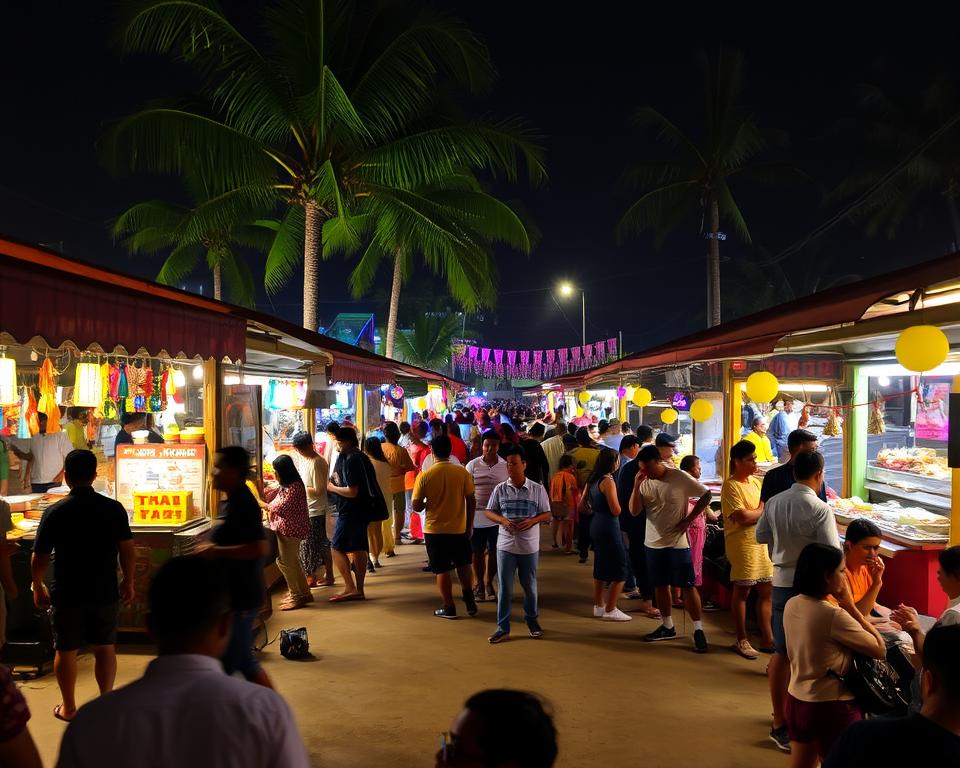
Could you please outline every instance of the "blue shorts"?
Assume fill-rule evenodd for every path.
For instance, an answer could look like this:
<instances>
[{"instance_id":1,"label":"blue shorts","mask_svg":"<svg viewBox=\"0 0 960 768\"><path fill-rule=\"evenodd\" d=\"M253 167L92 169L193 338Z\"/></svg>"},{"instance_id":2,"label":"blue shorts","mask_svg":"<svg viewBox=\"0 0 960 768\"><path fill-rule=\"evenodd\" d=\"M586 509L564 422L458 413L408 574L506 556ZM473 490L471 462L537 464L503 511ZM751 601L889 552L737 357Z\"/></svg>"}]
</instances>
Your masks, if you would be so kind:
<instances>
[{"instance_id":1,"label":"blue shorts","mask_svg":"<svg viewBox=\"0 0 960 768\"><path fill-rule=\"evenodd\" d=\"M799 593L792 588L786 587L778 587L774 586L772 597L772 629L775 648L777 653L786 656L787 650L783 620L784 608L788 600L797 595Z\"/></svg>"},{"instance_id":2,"label":"blue shorts","mask_svg":"<svg viewBox=\"0 0 960 768\"><path fill-rule=\"evenodd\" d=\"M645 549L647 570L652 587L666 587L691 588L695 586L695 576L690 548L678 549L655 549L646 545Z\"/></svg>"},{"instance_id":3,"label":"blue shorts","mask_svg":"<svg viewBox=\"0 0 960 768\"><path fill-rule=\"evenodd\" d=\"M248 680L253 681L256 677L260 667L254 655L253 648L253 625L259 615L259 609L252 609L243 611L235 611L230 640L222 661L226 673L231 675L235 672L240 672Z\"/></svg>"}]
</instances>

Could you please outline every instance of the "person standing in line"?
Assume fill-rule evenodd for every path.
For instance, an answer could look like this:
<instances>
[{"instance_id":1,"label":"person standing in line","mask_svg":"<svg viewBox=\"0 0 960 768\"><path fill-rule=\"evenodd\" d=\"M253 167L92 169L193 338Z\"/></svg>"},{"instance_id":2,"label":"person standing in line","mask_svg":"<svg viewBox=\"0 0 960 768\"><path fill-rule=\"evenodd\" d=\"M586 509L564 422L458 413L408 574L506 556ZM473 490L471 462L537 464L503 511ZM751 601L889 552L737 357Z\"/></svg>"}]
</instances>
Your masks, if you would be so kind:
<instances>
[{"instance_id":1,"label":"person standing in line","mask_svg":"<svg viewBox=\"0 0 960 768\"><path fill-rule=\"evenodd\" d=\"M611 448L604 447L601 451L593 472L587 484L587 491L592 509L591 536L595 550L593 574L594 590L593 616L608 621L624 622L632 620L632 616L621 611L616 605L626 578L627 558L622 535L618 519L621 513L614 476L619 468L619 454Z\"/></svg>"},{"instance_id":2,"label":"person standing in line","mask_svg":"<svg viewBox=\"0 0 960 768\"><path fill-rule=\"evenodd\" d=\"M525 474L526 458L521 448L517 447L507 457L508 480L497 485L490 497L485 513L490 520L499 524L498 545L498 569L497 630L488 638L491 645L509 639L512 594L514 579L518 574L524 594L523 607L525 620L531 637L538 640L544 636L538 620L537 566L539 557L540 523L549 521L551 515L549 498L543 486L526 478Z\"/></svg>"},{"instance_id":3,"label":"person standing in line","mask_svg":"<svg viewBox=\"0 0 960 768\"><path fill-rule=\"evenodd\" d=\"M288 593L278 608L283 611L297 610L315 601L306 580L306 575L300 563L300 551L302 542L310 536L310 527L307 498L304 484L291 457L286 454L279 454L272 463L279 484L268 486L265 490L266 501L259 504L267 512L269 525L276 535L278 552L276 563L287 585Z\"/></svg>"},{"instance_id":4,"label":"person standing in line","mask_svg":"<svg viewBox=\"0 0 960 768\"><path fill-rule=\"evenodd\" d=\"M507 464L498 454L500 439L495 431L491 430L483 435L481 456L468 462L466 469L473 479L475 488L476 510L474 516L472 546L475 581L475 596L478 601L495 600L496 594L493 586L497 572L497 548L498 526L484 514L490 496L497 485L507 479Z\"/></svg>"},{"instance_id":5,"label":"person standing in line","mask_svg":"<svg viewBox=\"0 0 960 768\"><path fill-rule=\"evenodd\" d=\"M621 441L624 435L622 431L620 421L616 417L609 420L606 432L601 435L601 442L607 447L611 448L619 452Z\"/></svg>"},{"instance_id":6,"label":"person standing in line","mask_svg":"<svg viewBox=\"0 0 960 768\"><path fill-rule=\"evenodd\" d=\"M621 435L619 441L619 468L615 476L617 487L617 495L621 510L618 520L625 549L628 555L626 567L626 579L623 590L623 596L629 599L642 599L632 561L632 557L629 552L630 542L630 532L635 530L637 521L628 511L629 498L632 491L634 475L631 474L628 486L620 481L625 466L635 458L640 449L639 441L633 435Z\"/></svg>"},{"instance_id":7,"label":"person standing in line","mask_svg":"<svg viewBox=\"0 0 960 768\"><path fill-rule=\"evenodd\" d=\"M757 462L767 464L775 462L775 457L769 440L767 436L768 427L765 417L755 417L751 431L746 434L743 439L752 443L755 447Z\"/></svg>"},{"instance_id":8,"label":"person standing in line","mask_svg":"<svg viewBox=\"0 0 960 768\"><path fill-rule=\"evenodd\" d=\"M784 610L788 601L797 594L794 585L796 565L800 554L808 543L818 543L838 548L840 544L834 514L829 505L817 496L817 490L823 487L824 460L820 452L800 450L801 429L791 434L793 462L785 467L795 474L796 482L787 490L773 496L765 503L763 512L755 528L756 542L767 545L774 566L772 598L772 631L775 649L768 668L768 678L774 719L768 736L782 751L790 752L790 740L787 732L785 710L790 671L784 627ZM767 474L768 479L771 473L784 469L780 467Z\"/></svg>"},{"instance_id":9,"label":"person standing in line","mask_svg":"<svg viewBox=\"0 0 960 768\"><path fill-rule=\"evenodd\" d=\"M642 472L637 458L641 448L640 438L634 435L625 435L621 443L621 464L617 476L617 492L621 510L619 521L626 540L628 559L628 582L625 586L627 598L639 600L639 608L647 618L661 620L660 611L653 605L654 591L650 583L644 546L646 521L645 515L635 516L629 513L630 501L638 474ZM630 575L634 578L634 589L630 590Z\"/></svg>"},{"instance_id":10,"label":"person standing in line","mask_svg":"<svg viewBox=\"0 0 960 768\"><path fill-rule=\"evenodd\" d=\"M779 462L788 460L790 455L788 445L789 434L792 430L790 417L794 409L794 400L786 396L783 401L783 410L777 411L770 423L769 428L766 435L770 443L772 450L773 460Z\"/></svg>"},{"instance_id":11,"label":"person standing in line","mask_svg":"<svg viewBox=\"0 0 960 768\"><path fill-rule=\"evenodd\" d=\"M275 691L226 675L218 662L231 640L230 587L220 567L202 558L180 557L166 561L154 578L149 591L148 626L158 645L158 657L150 662L142 678L82 707L64 734L57 765L61 768L121 768L138 765L175 766L229 766L239 768L270 766L307 768L309 761L289 707Z\"/></svg>"},{"instance_id":12,"label":"person standing in line","mask_svg":"<svg viewBox=\"0 0 960 768\"><path fill-rule=\"evenodd\" d=\"M886 645L880 634L859 611L850 594L844 575L845 566L841 549L812 542L805 546L797 559L794 586L799 594L789 600L784 610L784 626L790 669L790 680L785 711L791 749L791 768L813 768L826 757L833 745L848 726L862 718L853 696L842 680L849 670L854 651L879 661L886 658ZM826 599L831 594L840 605L834 605Z\"/></svg>"},{"instance_id":13,"label":"person standing in line","mask_svg":"<svg viewBox=\"0 0 960 768\"><path fill-rule=\"evenodd\" d=\"M300 546L299 560L306 577L308 587L323 586L334 586L334 577L331 550L326 528L326 514L329 503L326 489L329 478L329 466L326 461L316 450L309 434L301 431L293 435L292 442L295 452L292 457L296 468L304 484L307 498L309 521L309 533ZM316 572L321 563L324 568L324 578L319 581L316 576Z\"/></svg>"},{"instance_id":14,"label":"person standing in line","mask_svg":"<svg viewBox=\"0 0 960 768\"><path fill-rule=\"evenodd\" d=\"M462 596L469 616L475 616L478 610L473 590L472 556L471 545L476 504L473 476L464 468L451 462L451 445L448 435L439 434L434 439L431 447L436 461L432 467L418 476L412 496L413 509L418 513L425 512L424 534L429 568L435 575L443 605L434 611L434 616L447 619L457 619L456 607L453 599L451 571L456 569L462 590Z\"/></svg>"},{"instance_id":15,"label":"person standing in line","mask_svg":"<svg viewBox=\"0 0 960 768\"><path fill-rule=\"evenodd\" d=\"M559 549L562 543L565 555L574 555L573 544L577 510L580 496L577 487L573 458L569 454L565 454L560 457L558 469L551 479L550 492L551 510L553 519L551 529L554 549ZM557 543L559 534L561 543Z\"/></svg>"},{"instance_id":16,"label":"person standing in line","mask_svg":"<svg viewBox=\"0 0 960 768\"><path fill-rule=\"evenodd\" d=\"M541 422L536 422L530 428L526 437L521 436L519 443L527 457L528 477L547 488L549 484L550 473L549 464L541 443L546 428Z\"/></svg>"},{"instance_id":17,"label":"person standing in line","mask_svg":"<svg viewBox=\"0 0 960 768\"><path fill-rule=\"evenodd\" d=\"M367 462L360 451L356 430L342 426L337 433L338 460L327 488L327 493L333 495L337 510L337 524L331 545L333 559L344 583L344 591L329 599L334 603L361 600L365 599L364 586L369 545L367 534L370 487L368 487Z\"/></svg>"},{"instance_id":18,"label":"person standing in line","mask_svg":"<svg viewBox=\"0 0 960 768\"><path fill-rule=\"evenodd\" d=\"M567 434L567 429L566 425L562 420L558 420L555 424L554 429L554 434L543 441L541 445L547 460L549 476L551 479L557 471L560 458L565 452L564 442L564 438Z\"/></svg>"},{"instance_id":19,"label":"person standing in line","mask_svg":"<svg viewBox=\"0 0 960 768\"><path fill-rule=\"evenodd\" d=\"M387 422L384 427L385 442L382 446L382 450L390 466L391 473L390 495L385 498L392 499L392 531L390 518L383 523L383 533L385 545L385 557L391 558L396 556L395 548L401 544L401 534L404 529L406 506L404 479L407 472L416 470L408 451L400 445L401 431L394 422Z\"/></svg>"},{"instance_id":20,"label":"person standing in line","mask_svg":"<svg viewBox=\"0 0 960 768\"><path fill-rule=\"evenodd\" d=\"M694 650L698 653L707 653L708 646L702 622L702 606L696 589L691 555L685 531L697 516L702 515L711 498L709 489L682 471L665 465L657 446L645 446L636 458L640 466L630 504L630 513L636 515L646 512L645 548L650 580L656 591L657 603L662 616L660 627L643 638L649 642L675 639L677 635L671 612L671 587L681 587L685 605L694 623ZM699 498L693 509L689 511L689 498Z\"/></svg>"},{"instance_id":21,"label":"person standing in line","mask_svg":"<svg viewBox=\"0 0 960 768\"><path fill-rule=\"evenodd\" d=\"M398 447L406 449L409 446L411 438L411 426L407 421L402 421L399 426L400 437L397 442Z\"/></svg>"},{"instance_id":22,"label":"person standing in line","mask_svg":"<svg viewBox=\"0 0 960 768\"><path fill-rule=\"evenodd\" d=\"M370 437L365 440L364 446L366 455L372 464L377 484L384 499L391 499L391 467L383 451L381 441L375 437ZM375 572L375 568L382 568L379 558L380 553L384 550L383 521L378 520L369 522L368 529L368 540L370 547L370 558L367 565L369 574Z\"/></svg>"},{"instance_id":23,"label":"person standing in line","mask_svg":"<svg viewBox=\"0 0 960 768\"><path fill-rule=\"evenodd\" d=\"M221 504L218 517L223 521L211 533L211 543L198 545L196 554L221 561L231 594L231 609L234 615L230 640L221 656L226 674L242 673L247 680L269 688L274 686L253 654L253 628L264 600L263 562L271 551L264 532L259 504L246 482L250 472L250 455L241 446L229 446L217 451L212 475L215 488L227 496Z\"/></svg>"},{"instance_id":24,"label":"person standing in line","mask_svg":"<svg viewBox=\"0 0 960 768\"><path fill-rule=\"evenodd\" d=\"M11 442L11 449L20 459L27 462L27 475L30 480L32 493L45 493L51 488L58 486L63 482L65 457L74 449L67 434L61 430L51 434L47 432L48 416L44 413L38 413L39 432L30 438L29 451L23 452Z\"/></svg>"},{"instance_id":25,"label":"person standing in line","mask_svg":"<svg viewBox=\"0 0 960 768\"><path fill-rule=\"evenodd\" d=\"M703 585L703 556L706 539L706 525L708 520L715 523L720 517L708 506L704 511L703 515L695 519L687 531L688 541L690 545L695 577L695 585L699 590ZM679 468L684 471L699 482L702 474L700 458L694 455L687 455L681 460ZM705 610L711 610L710 605L705 605ZM691 504L696 503L692 499ZM717 610L714 605L713 610Z\"/></svg>"},{"instance_id":26,"label":"person standing in line","mask_svg":"<svg viewBox=\"0 0 960 768\"><path fill-rule=\"evenodd\" d=\"M578 530L577 541L579 553L579 563L586 563L591 544L590 537L591 513L583 499L586 494L585 490L587 481L592 473L599 454L599 450L586 427L578 427L576 433L577 447L570 452L574 460L577 474L578 491L581 495L581 502L578 508Z\"/></svg>"},{"instance_id":27,"label":"person standing in line","mask_svg":"<svg viewBox=\"0 0 960 768\"><path fill-rule=\"evenodd\" d=\"M331 468L335 467L338 457L338 453L336 439L341 425L336 420L332 420L325 426L324 437L323 450L322 454L328 465Z\"/></svg>"},{"instance_id":28,"label":"person standing in line","mask_svg":"<svg viewBox=\"0 0 960 768\"><path fill-rule=\"evenodd\" d=\"M756 660L759 655L748 640L746 625L746 604L751 591L755 589L757 596L757 618L762 637L760 652L775 653L771 625L773 565L770 559L765 545L757 542L755 528L764 510L760 497L760 481L755 475L757 464L754 443L742 439L730 449L730 476L724 481L721 492L721 509L724 520L724 534L726 555L731 565L730 578L733 584L732 607L737 639L731 649L745 659Z\"/></svg>"},{"instance_id":29,"label":"person standing in line","mask_svg":"<svg viewBox=\"0 0 960 768\"><path fill-rule=\"evenodd\" d=\"M92 486L97 474L97 459L90 450L71 450L64 460L65 479L71 490L69 496L45 509L37 530L31 566L35 607L43 611L51 604L55 650L54 670L63 700L52 711L56 718L69 722L77 712L75 696L78 650L85 644L91 645L95 659L95 675L101 696L113 689L117 666L115 647L119 605L132 603L135 596L133 577L135 552L126 511L121 503L97 493ZM49 592L43 580L51 560L51 553L56 555L56 569ZM118 557L122 576L119 588L117 581Z\"/></svg>"},{"instance_id":30,"label":"person standing in line","mask_svg":"<svg viewBox=\"0 0 960 768\"><path fill-rule=\"evenodd\" d=\"M804 429L796 429L788 435L788 450L790 457L787 463L770 469L764 476L761 488L761 501L765 504L774 496L791 488L795 482L794 471L794 464L797 457L802 452L811 453L818 450L818 444L817 437L812 433ZM826 485L823 481L815 493L823 502L827 502Z\"/></svg>"}]
</instances>

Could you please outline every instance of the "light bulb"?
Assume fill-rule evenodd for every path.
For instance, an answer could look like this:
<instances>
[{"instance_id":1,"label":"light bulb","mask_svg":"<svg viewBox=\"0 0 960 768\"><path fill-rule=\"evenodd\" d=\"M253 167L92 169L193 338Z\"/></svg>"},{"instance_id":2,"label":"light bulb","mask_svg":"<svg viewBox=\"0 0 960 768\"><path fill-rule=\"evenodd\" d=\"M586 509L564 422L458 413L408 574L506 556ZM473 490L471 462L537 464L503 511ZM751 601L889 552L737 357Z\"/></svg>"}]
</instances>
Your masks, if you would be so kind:
<instances>
[{"instance_id":1,"label":"light bulb","mask_svg":"<svg viewBox=\"0 0 960 768\"><path fill-rule=\"evenodd\" d=\"M880 387L887 387L891 384L889 377L885 376L881 376L878 380Z\"/></svg>"},{"instance_id":2,"label":"light bulb","mask_svg":"<svg viewBox=\"0 0 960 768\"><path fill-rule=\"evenodd\" d=\"M192 373L194 380L199 381L203 380L203 366L198 364L193 367Z\"/></svg>"}]
</instances>

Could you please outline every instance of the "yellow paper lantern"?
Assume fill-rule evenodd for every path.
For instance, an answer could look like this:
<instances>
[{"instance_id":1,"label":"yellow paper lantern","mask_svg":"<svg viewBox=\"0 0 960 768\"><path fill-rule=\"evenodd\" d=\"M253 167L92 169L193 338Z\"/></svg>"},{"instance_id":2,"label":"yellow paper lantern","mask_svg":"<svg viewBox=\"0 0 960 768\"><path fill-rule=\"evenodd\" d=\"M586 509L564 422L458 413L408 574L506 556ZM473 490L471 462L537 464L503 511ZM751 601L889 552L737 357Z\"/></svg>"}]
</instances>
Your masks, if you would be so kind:
<instances>
[{"instance_id":1,"label":"yellow paper lantern","mask_svg":"<svg viewBox=\"0 0 960 768\"><path fill-rule=\"evenodd\" d=\"M102 404L100 400L102 388L101 366L96 363L77 363L73 397L74 406L91 407L98 407Z\"/></svg>"},{"instance_id":2,"label":"yellow paper lantern","mask_svg":"<svg viewBox=\"0 0 960 768\"><path fill-rule=\"evenodd\" d=\"M653 399L652 394L648 389L640 387L636 389L633 394L631 399L634 405L641 408L647 406Z\"/></svg>"},{"instance_id":3,"label":"yellow paper lantern","mask_svg":"<svg viewBox=\"0 0 960 768\"><path fill-rule=\"evenodd\" d=\"M690 410L691 418L696 422L705 422L712 418L714 410L712 403L704 399L698 398L691 403Z\"/></svg>"},{"instance_id":4,"label":"yellow paper lantern","mask_svg":"<svg viewBox=\"0 0 960 768\"><path fill-rule=\"evenodd\" d=\"M779 391L779 382L773 374L767 371L758 371L751 374L746 381L746 391L751 400L758 402L769 402L773 401Z\"/></svg>"},{"instance_id":5,"label":"yellow paper lantern","mask_svg":"<svg viewBox=\"0 0 960 768\"><path fill-rule=\"evenodd\" d=\"M944 362L949 352L949 342L945 334L939 328L929 325L917 325L906 329L899 335L895 347L895 354L898 361L903 367L911 371L920 373L932 370Z\"/></svg>"},{"instance_id":6,"label":"yellow paper lantern","mask_svg":"<svg viewBox=\"0 0 960 768\"><path fill-rule=\"evenodd\" d=\"M16 367L16 362L12 358L0 357L0 405L5 406L15 405L19 402L17 394Z\"/></svg>"},{"instance_id":7,"label":"yellow paper lantern","mask_svg":"<svg viewBox=\"0 0 960 768\"><path fill-rule=\"evenodd\" d=\"M590 392L584 391L579 393L578 400L581 405L586 405L590 401L591 397Z\"/></svg>"},{"instance_id":8,"label":"yellow paper lantern","mask_svg":"<svg viewBox=\"0 0 960 768\"><path fill-rule=\"evenodd\" d=\"M662 411L660 415L661 421L665 424L673 424L677 420L679 415L677 411L672 408L667 408Z\"/></svg>"}]
</instances>

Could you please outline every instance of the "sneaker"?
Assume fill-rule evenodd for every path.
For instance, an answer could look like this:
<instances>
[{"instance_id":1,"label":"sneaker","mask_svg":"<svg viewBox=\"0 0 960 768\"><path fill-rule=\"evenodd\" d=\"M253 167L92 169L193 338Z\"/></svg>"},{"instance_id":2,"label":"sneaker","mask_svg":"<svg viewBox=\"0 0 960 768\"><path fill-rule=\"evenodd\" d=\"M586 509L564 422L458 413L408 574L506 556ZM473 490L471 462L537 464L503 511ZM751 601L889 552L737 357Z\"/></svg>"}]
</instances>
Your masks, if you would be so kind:
<instances>
[{"instance_id":1,"label":"sneaker","mask_svg":"<svg viewBox=\"0 0 960 768\"><path fill-rule=\"evenodd\" d=\"M708 612L715 612L721 610L720 606L709 600L705 600L707 601L703 601L702 606L703 611Z\"/></svg>"},{"instance_id":2,"label":"sneaker","mask_svg":"<svg viewBox=\"0 0 960 768\"><path fill-rule=\"evenodd\" d=\"M769 732L769 738L777 747L779 749L787 753L791 753L791 747L786 725L783 725L778 728L771 728Z\"/></svg>"},{"instance_id":3,"label":"sneaker","mask_svg":"<svg viewBox=\"0 0 960 768\"><path fill-rule=\"evenodd\" d=\"M604 606L593 605L593 617L598 618L603 617L605 610Z\"/></svg>"},{"instance_id":4,"label":"sneaker","mask_svg":"<svg viewBox=\"0 0 960 768\"><path fill-rule=\"evenodd\" d=\"M366 571L367 569L367 573L371 574L375 573L375 567L373 562L372 561L368 561Z\"/></svg>"},{"instance_id":5,"label":"sneaker","mask_svg":"<svg viewBox=\"0 0 960 768\"><path fill-rule=\"evenodd\" d=\"M604 612L600 615L604 621L624 622L632 620L632 616L622 611L618 608L616 608L610 612Z\"/></svg>"},{"instance_id":6,"label":"sneaker","mask_svg":"<svg viewBox=\"0 0 960 768\"><path fill-rule=\"evenodd\" d=\"M696 629L693 636L694 644L694 652L703 654L708 652L708 643L704 631L700 629Z\"/></svg>"},{"instance_id":7,"label":"sneaker","mask_svg":"<svg viewBox=\"0 0 960 768\"><path fill-rule=\"evenodd\" d=\"M489 644L497 644L506 640L509 639L509 633L498 629L488 639Z\"/></svg>"},{"instance_id":8,"label":"sneaker","mask_svg":"<svg viewBox=\"0 0 960 768\"><path fill-rule=\"evenodd\" d=\"M749 660L756 660L759 656L758 652L754 649L748 640L742 639L733 644L730 649L742 657Z\"/></svg>"},{"instance_id":9,"label":"sneaker","mask_svg":"<svg viewBox=\"0 0 960 768\"><path fill-rule=\"evenodd\" d=\"M472 591L465 591L462 596L466 606L467 614L472 617L477 615L478 611L478 606Z\"/></svg>"},{"instance_id":10,"label":"sneaker","mask_svg":"<svg viewBox=\"0 0 960 768\"><path fill-rule=\"evenodd\" d=\"M527 624L530 636L535 639L540 639L544 636L544 632L542 628L536 620L528 621Z\"/></svg>"},{"instance_id":11,"label":"sneaker","mask_svg":"<svg viewBox=\"0 0 960 768\"><path fill-rule=\"evenodd\" d=\"M622 596L627 599L632 600L642 599L642 595L639 589L635 589L631 591L623 594Z\"/></svg>"},{"instance_id":12,"label":"sneaker","mask_svg":"<svg viewBox=\"0 0 960 768\"><path fill-rule=\"evenodd\" d=\"M676 639L677 635L676 628L668 628L662 624L655 631L644 636L644 641L651 642Z\"/></svg>"},{"instance_id":13,"label":"sneaker","mask_svg":"<svg viewBox=\"0 0 960 768\"><path fill-rule=\"evenodd\" d=\"M455 606L449 606L437 609L433 612L435 617L447 619L456 619L457 615Z\"/></svg>"}]
</instances>

